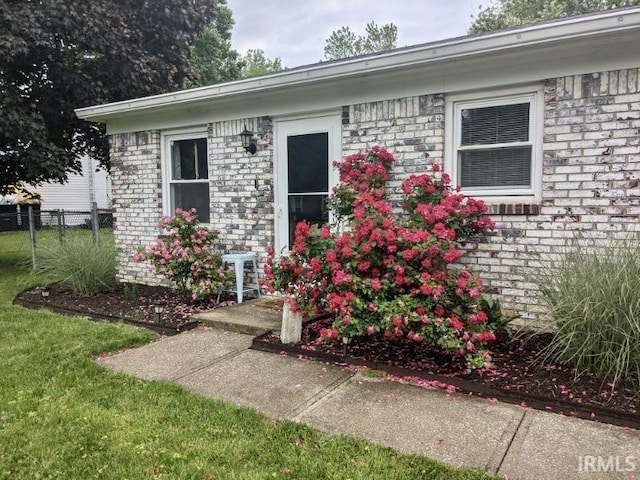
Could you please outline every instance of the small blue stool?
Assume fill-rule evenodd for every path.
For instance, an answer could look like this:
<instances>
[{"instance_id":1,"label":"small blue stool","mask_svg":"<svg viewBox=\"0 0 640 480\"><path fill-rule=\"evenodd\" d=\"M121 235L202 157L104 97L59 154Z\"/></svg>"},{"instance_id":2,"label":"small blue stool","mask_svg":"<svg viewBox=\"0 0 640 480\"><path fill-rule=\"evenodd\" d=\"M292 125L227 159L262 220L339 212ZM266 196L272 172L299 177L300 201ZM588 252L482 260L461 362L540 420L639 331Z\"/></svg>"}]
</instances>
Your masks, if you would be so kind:
<instances>
[{"instance_id":1,"label":"small blue stool","mask_svg":"<svg viewBox=\"0 0 640 480\"><path fill-rule=\"evenodd\" d=\"M236 254L226 254L222 255L222 261L225 263L233 263L236 280L236 288L235 292L237 296L237 302L242 304L244 293L247 292L256 291L259 298L261 295L258 281L257 258L256 254L250 253L238 253ZM255 284L250 284L244 285L244 268L246 262L251 262L253 270L253 275L255 275ZM218 301L220 300L221 291L218 296ZM235 290L227 290L231 292Z\"/></svg>"}]
</instances>

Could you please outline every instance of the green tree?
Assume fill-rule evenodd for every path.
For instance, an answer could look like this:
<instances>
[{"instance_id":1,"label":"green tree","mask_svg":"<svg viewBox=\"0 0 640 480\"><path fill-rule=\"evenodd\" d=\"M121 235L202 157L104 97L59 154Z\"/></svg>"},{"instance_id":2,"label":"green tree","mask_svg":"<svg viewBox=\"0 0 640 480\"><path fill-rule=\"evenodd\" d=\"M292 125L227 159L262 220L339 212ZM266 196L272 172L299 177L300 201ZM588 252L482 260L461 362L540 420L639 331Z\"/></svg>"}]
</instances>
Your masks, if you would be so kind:
<instances>
[{"instance_id":1,"label":"green tree","mask_svg":"<svg viewBox=\"0 0 640 480\"><path fill-rule=\"evenodd\" d=\"M242 57L243 67L242 65L241 76L244 78L270 73L275 73L283 70L280 57L277 57L272 60L266 58L264 51L261 49L249 49L246 54Z\"/></svg>"},{"instance_id":2,"label":"green tree","mask_svg":"<svg viewBox=\"0 0 640 480\"><path fill-rule=\"evenodd\" d=\"M79 156L87 153L108 165L108 150L103 127L80 120L74 115L74 108L165 92L194 78L188 62L190 48L205 26L214 20L214 6L212 0L193 0L186 2L175 0L93 0L89 1L65 0L30 1L0 0L0 191L6 191L9 185L23 181L36 184L48 180L64 181L68 173L80 170Z\"/></svg>"},{"instance_id":3,"label":"green tree","mask_svg":"<svg viewBox=\"0 0 640 480\"><path fill-rule=\"evenodd\" d=\"M228 8L226 0L218 0L216 4L216 12L213 22L205 26L203 32L196 40L191 50L190 65L197 77L195 81L189 82L184 86L202 86L224 81L236 80L241 77L243 63L238 52L231 47L231 32L234 22L231 10Z\"/></svg>"},{"instance_id":4,"label":"green tree","mask_svg":"<svg viewBox=\"0 0 640 480\"><path fill-rule=\"evenodd\" d=\"M473 16L473 22L469 30L469 34L491 31L546 20L628 6L639 5L640 0L497 0L489 5L481 7L477 15Z\"/></svg>"},{"instance_id":5,"label":"green tree","mask_svg":"<svg viewBox=\"0 0 640 480\"><path fill-rule=\"evenodd\" d=\"M365 26L366 35L357 35L346 26L332 32L325 42L324 53L325 59L329 60L333 60L361 55L378 52L395 48L397 43L397 27L392 23L387 24L379 27L372 21Z\"/></svg>"}]
</instances>

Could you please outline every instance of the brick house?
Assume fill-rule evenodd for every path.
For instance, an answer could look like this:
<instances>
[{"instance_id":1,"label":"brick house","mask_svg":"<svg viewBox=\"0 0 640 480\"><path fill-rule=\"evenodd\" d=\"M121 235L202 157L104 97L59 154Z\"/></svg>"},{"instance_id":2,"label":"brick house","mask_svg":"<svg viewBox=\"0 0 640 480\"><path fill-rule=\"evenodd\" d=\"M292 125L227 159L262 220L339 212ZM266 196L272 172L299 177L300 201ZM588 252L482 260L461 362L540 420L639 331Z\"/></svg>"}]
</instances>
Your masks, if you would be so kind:
<instances>
[{"instance_id":1,"label":"brick house","mask_svg":"<svg viewBox=\"0 0 640 480\"><path fill-rule=\"evenodd\" d=\"M637 231L640 210L640 8L633 7L403 48L372 55L310 65L263 76L77 110L78 117L106 124L111 146L115 239L121 251L119 280L158 284L146 265L135 264L130 257L136 246L149 244L158 234L158 217L178 207L197 207L204 222L219 230L227 250L254 251L263 259L266 247L287 248L294 223L300 220L328 221L324 201L337 179L330 162L377 144L385 146L397 157L392 184L396 186L410 174L424 172L433 161L441 164L465 193L485 199L498 226L497 234L474 246L467 259L501 298L504 308L532 318L540 309L531 277L540 266L540 256L562 250L579 231L603 240L618 233ZM246 128L255 133L257 153L245 152L239 134Z\"/></svg>"}]
</instances>

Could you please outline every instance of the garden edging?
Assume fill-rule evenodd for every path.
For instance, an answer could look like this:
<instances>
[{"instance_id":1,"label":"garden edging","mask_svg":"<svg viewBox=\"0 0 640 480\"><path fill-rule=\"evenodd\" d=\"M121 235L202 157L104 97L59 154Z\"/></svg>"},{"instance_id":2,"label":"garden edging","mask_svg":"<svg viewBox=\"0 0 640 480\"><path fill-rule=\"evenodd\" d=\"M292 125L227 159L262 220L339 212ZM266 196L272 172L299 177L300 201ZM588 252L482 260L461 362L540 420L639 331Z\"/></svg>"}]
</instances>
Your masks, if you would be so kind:
<instances>
[{"instance_id":1,"label":"garden edging","mask_svg":"<svg viewBox=\"0 0 640 480\"><path fill-rule=\"evenodd\" d=\"M382 371L390 375L408 378L415 378L440 384L453 386L458 392L488 399L495 399L502 402L554 413L640 430L640 419L636 416L615 410L602 407L582 405L560 399L554 399L524 392L513 393L500 389L492 388L484 384L450 376L437 375L415 370L409 370L378 362L374 362L348 356L331 355L327 353L304 349L294 344L278 344L265 340L274 332L268 332L253 339L251 348L256 350L301 358L307 358L343 366L358 366L377 371Z\"/></svg>"},{"instance_id":2,"label":"garden edging","mask_svg":"<svg viewBox=\"0 0 640 480\"><path fill-rule=\"evenodd\" d=\"M24 297L24 293L33 289L28 289L19 293L14 299L12 304L35 310L45 310L60 314L85 317L95 321L106 322L116 322L120 321L127 324L152 330L162 335L175 335L184 331L190 330L201 324L197 321L192 321L173 327L166 326L139 321L125 317L93 312L82 311L70 308L56 306L49 304L45 305L30 301Z\"/></svg>"}]
</instances>

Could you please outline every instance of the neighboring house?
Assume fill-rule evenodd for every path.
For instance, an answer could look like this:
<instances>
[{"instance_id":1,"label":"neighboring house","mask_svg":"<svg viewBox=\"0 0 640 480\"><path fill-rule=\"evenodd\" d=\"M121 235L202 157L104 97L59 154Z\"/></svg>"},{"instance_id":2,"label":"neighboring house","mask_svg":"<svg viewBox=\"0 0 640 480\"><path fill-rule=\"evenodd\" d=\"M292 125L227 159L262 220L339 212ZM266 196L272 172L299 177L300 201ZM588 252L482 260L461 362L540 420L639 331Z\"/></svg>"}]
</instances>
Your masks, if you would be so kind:
<instances>
[{"instance_id":1,"label":"neighboring house","mask_svg":"<svg viewBox=\"0 0 640 480\"><path fill-rule=\"evenodd\" d=\"M94 201L99 212L104 212L111 209L111 184L108 172L99 166L99 162L86 156L80 159L82 169L80 173L69 174L66 183L62 184L55 182L41 184L37 186L29 185L24 185L25 191L35 193L39 199L35 203L39 212L37 225L46 225L57 224L58 220L57 211L62 210L68 213L64 216L64 223L69 226L85 225L91 218L90 214ZM0 231L24 228L26 215L26 201L18 195L0 195ZM21 211L23 215L15 215Z\"/></svg>"},{"instance_id":2,"label":"neighboring house","mask_svg":"<svg viewBox=\"0 0 640 480\"><path fill-rule=\"evenodd\" d=\"M29 186L27 190L39 192L41 199L41 207L42 211L61 210L87 212L91 210L93 202L97 203L97 209L111 209L111 185L109 175L105 170L99 167L99 162L86 156L80 159L82 170L81 174L69 174L67 182L63 184L52 182L33 187Z\"/></svg>"},{"instance_id":3,"label":"neighboring house","mask_svg":"<svg viewBox=\"0 0 640 480\"><path fill-rule=\"evenodd\" d=\"M179 208L198 207L202 220L220 231L227 250L251 250L263 259L267 245L286 249L294 223L302 219L317 221L328 219L323 203L338 178L330 162L379 143L396 156L392 187L411 174L428 171L430 162L441 163L465 193L487 200L498 231L470 251L469 258L489 286L499 292L505 308L533 318L540 309L531 277L540 266L539 256L563 250L577 232L591 232L598 238L638 229L640 210L640 8L634 7L404 48L378 54L311 65L264 76L77 110L78 117L106 124L111 146L115 238L121 251L119 279L158 284L146 265L135 264L130 257L137 246L150 244L159 234L158 217ZM257 134L257 154L245 153L239 134L246 128Z\"/></svg>"},{"instance_id":4,"label":"neighboring house","mask_svg":"<svg viewBox=\"0 0 640 480\"><path fill-rule=\"evenodd\" d=\"M87 156L80 159L82 169L80 173L71 173L64 184L54 182L42 184L38 186L29 186L27 190L36 192L40 194L40 222L45 225L57 225L59 220L57 211L64 210L63 223L68 226L88 225L91 218L90 214L94 201L99 212L111 209L111 184L110 177L107 171L101 168L98 161ZM106 224L110 224L110 220L106 220Z\"/></svg>"}]
</instances>

